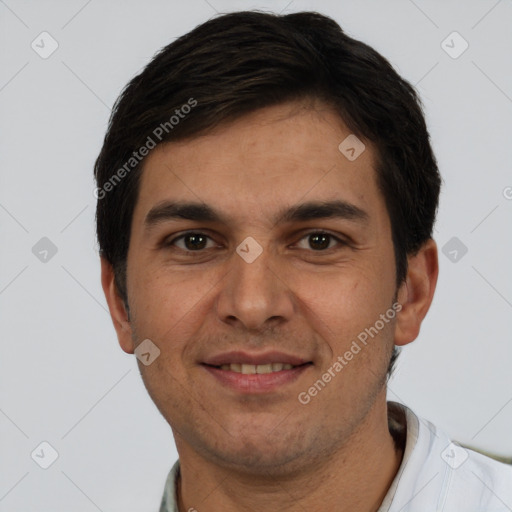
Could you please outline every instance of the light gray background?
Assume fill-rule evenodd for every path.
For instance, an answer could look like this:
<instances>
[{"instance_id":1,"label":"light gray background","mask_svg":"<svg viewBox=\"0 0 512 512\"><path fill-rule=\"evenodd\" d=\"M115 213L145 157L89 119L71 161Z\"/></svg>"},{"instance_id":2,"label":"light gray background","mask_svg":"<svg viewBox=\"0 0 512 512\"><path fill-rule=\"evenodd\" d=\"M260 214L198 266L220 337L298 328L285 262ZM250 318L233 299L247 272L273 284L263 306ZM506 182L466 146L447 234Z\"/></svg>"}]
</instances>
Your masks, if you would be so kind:
<instances>
[{"instance_id":1,"label":"light gray background","mask_svg":"<svg viewBox=\"0 0 512 512\"><path fill-rule=\"evenodd\" d=\"M453 236L463 242L469 251L454 264L440 251L440 278L433 306L417 341L403 351L389 394L448 431L456 439L505 455L512 455L512 349L511 336L512 280L511 266L512 200L511 147L512 109L512 4L511 0L453 1L291 1L262 2L217 0L165 1L44 1L0 0L0 219L1 239L0 308L2 336L0 367L0 511L73 512L157 510L166 474L177 457L169 427L145 392L134 358L119 349L100 285L98 252L95 240L92 166L101 146L111 106L123 87L160 48L218 12L257 8L287 12L313 9L334 17L349 34L374 46L420 91L444 183L435 236L441 249ZM60 455L54 464L44 471L29 455L43 441L49 442ZM30 45L45 30L60 44L50 58L42 59ZM455 30L470 44L468 50L454 60L440 45ZM54 242L59 252L44 264L31 251L43 236Z\"/></svg>"}]
</instances>

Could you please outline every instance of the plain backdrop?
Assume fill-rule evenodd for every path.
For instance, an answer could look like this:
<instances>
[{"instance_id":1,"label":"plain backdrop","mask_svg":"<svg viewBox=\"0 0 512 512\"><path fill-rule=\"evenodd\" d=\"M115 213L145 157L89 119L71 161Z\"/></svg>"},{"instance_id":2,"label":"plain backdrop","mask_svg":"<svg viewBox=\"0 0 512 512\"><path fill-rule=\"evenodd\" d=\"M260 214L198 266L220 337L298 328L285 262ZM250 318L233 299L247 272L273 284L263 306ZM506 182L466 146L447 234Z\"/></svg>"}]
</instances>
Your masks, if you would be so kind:
<instances>
[{"instance_id":1,"label":"plain backdrop","mask_svg":"<svg viewBox=\"0 0 512 512\"><path fill-rule=\"evenodd\" d=\"M434 302L418 339L402 352L396 373L389 386L389 399L402 401L460 441L499 454L512 456L512 278L512 168L511 139L512 117L512 2L504 0L458 1L249 1L207 0L171 1L112 1L101 0L43 1L1 0L0 5L0 265L0 310L2 338L0 364L0 511L17 512L157 511L167 473L177 457L170 429L150 399L142 383L134 356L125 355L118 345L100 285L100 268L94 228L93 164L102 144L111 107L124 85L147 64L157 50L217 13L258 8L282 13L313 9L333 17L350 35L367 42L389 59L399 73L416 86L424 103L432 142L444 181L435 236L440 248L440 277ZM46 470L39 466L51 458L54 449L59 458ZM45 58L40 55L58 44L56 50Z\"/></svg>"}]
</instances>

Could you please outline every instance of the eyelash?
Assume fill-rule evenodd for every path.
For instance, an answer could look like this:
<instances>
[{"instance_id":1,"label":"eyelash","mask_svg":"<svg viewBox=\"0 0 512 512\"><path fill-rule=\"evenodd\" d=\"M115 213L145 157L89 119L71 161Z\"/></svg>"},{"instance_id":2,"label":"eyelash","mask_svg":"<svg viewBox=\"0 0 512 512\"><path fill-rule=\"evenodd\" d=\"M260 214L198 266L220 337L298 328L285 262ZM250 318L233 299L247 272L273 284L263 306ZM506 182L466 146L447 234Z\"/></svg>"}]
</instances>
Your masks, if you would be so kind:
<instances>
[{"instance_id":1,"label":"eyelash","mask_svg":"<svg viewBox=\"0 0 512 512\"><path fill-rule=\"evenodd\" d=\"M332 234L327 231L319 230L314 230L303 234L299 241L301 241L306 238L312 235L327 235L331 239L336 241L340 247L349 245L347 242ZM183 239L191 235L201 235L211 240L211 237L202 232L196 231L188 231L162 244L166 247L170 247L174 246L176 241ZM179 248L183 252L190 254L205 252L207 249L192 250ZM309 252L320 253L327 253L336 247L328 247L328 248L319 250L309 249Z\"/></svg>"}]
</instances>

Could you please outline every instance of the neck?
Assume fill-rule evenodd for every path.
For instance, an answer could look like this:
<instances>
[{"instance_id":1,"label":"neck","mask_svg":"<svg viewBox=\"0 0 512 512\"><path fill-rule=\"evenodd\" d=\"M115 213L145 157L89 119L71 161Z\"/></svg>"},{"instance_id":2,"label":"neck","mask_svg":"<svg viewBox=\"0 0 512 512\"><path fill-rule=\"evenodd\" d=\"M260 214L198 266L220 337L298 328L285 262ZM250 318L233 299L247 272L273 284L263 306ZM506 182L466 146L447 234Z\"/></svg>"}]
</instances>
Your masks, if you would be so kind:
<instances>
[{"instance_id":1,"label":"neck","mask_svg":"<svg viewBox=\"0 0 512 512\"><path fill-rule=\"evenodd\" d=\"M360 427L343 446L337 448L325 456L321 462L310 465L306 462L299 471L284 473L279 476L264 474L252 474L237 472L214 463L201 457L187 446L177 442L180 459L180 478L177 485L179 511L183 512L196 509L201 512L212 512L220 510L227 512L237 512L241 510L264 510L271 512L294 510L327 510L367 512L377 512L401 464L403 449L397 449L388 428L387 411L385 398L377 402Z\"/></svg>"}]
</instances>

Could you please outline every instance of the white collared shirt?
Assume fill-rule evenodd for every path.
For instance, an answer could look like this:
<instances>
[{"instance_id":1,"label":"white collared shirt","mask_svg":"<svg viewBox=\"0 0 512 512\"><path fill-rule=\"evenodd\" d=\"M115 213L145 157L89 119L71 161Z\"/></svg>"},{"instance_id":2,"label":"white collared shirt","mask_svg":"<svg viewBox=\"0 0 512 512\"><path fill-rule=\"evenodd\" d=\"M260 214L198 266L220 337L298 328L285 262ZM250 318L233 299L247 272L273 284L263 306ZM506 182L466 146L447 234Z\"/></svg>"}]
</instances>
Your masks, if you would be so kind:
<instances>
[{"instance_id":1,"label":"white collared shirt","mask_svg":"<svg viewBox=\"0 0 512 512\"><path fill-rule=\"evenodd\" d=\"M393 402L388 402L389 411L402 412L406 422L406 442L403 460L395 478L377 512L512 512L512 466L499 462L452 442L446 434L427 421L418 417L406 406ZM178 460L169 473L165 486L160 512L178 512L176 500L176 480L179 470Z\"/></svg>"}]
</instances>

